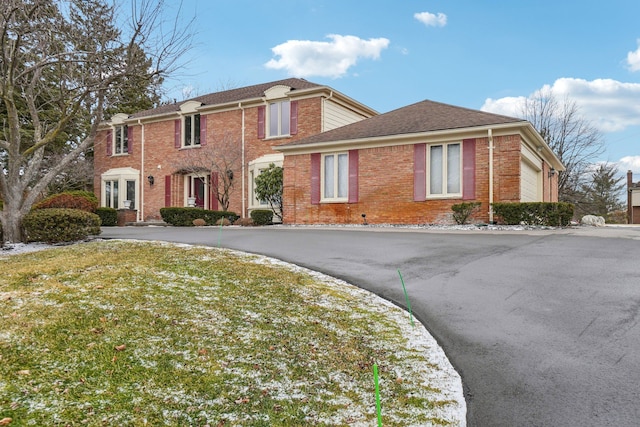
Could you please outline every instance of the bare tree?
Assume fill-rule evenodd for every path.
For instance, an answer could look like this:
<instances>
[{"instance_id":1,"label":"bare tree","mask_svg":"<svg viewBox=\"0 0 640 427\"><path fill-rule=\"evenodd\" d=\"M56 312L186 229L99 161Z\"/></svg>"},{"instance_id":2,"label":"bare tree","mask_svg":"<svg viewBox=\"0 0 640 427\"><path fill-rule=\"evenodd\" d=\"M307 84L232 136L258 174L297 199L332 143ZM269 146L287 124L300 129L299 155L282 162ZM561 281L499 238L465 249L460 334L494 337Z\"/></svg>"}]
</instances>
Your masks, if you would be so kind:
<instances>
[{"instance_id":1,"label":"bare tree","mask_svg":"<svg viewBox=\"0 0 640 427\"><path fill-rule=\"evenodd\" d=\"M189 34L171 22L163 21L163 0L132 0L129 26L120 20L110 0L3 0L0 6L0 36L2 43L0 54L0 118L2 126L0 133L0 196L5 204L0 216L5 241L20 241L22 219L46 187L78 157L94 144L98 126L119 87L160 78L176 68L178 60L188 47ZM46 149L63 139L68 146L57 163L46 165ZM148 67L140 67L141 60L150 62Z\"/></svg>"},{"instance_id":2,"label":"bare tree","mask_svg":"<svg viewBox=\"0 0 640 427\"><path fill-rule=\"evenodd\" d=\"M242 155L241 142L238 138L234 138L231 134L227 133L222 137L206 144L198 149L187 150L183 158L174 162L173 167L178 173L186 174L193 173L204 173L208 174L213 173L218 179L210 184L216 186L213 190L221 208L226 211L228 210L230 201L235 189L235 184L240 178L238 173L242 162Z\"/></svg>"},{"instance_id":3,"label":"bare tree","mask_svg":"<svg viewBox=\"0 0 640 427\"><path fill-rule=\"evenodd\" d=\"M575 197L580 185L580 179L587 171L590 166L604 150L604 142L600 133L592 124L581 115L576 102L568 98L559 101L551 89L547 88L539 91L531 98L527 99L522 110L522 117L532 123L553 151L565 166L566 170L559 174L559 197L561 201L576 202Z\"/></svg>"}]
</instances>

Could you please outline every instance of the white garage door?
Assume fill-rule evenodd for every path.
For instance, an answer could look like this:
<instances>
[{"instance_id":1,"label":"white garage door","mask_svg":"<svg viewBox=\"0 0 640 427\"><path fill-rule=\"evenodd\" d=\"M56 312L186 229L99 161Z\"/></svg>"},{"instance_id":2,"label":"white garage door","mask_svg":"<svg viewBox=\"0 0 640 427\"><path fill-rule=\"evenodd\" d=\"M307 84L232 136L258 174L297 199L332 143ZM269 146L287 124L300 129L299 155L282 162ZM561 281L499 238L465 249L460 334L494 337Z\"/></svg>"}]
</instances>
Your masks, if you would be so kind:
<instances>
[{"instance_id":1,"label":"white garage door","mask_svg":"<svg viewBox=\"0 0 640 427\"><path fill-rule=\"evenodd\" d=\"M539 179L540 173L537 168L525 160L521 160L521 202L537 202L541 201L539 187Z\"/></svg>"}]
</instances>

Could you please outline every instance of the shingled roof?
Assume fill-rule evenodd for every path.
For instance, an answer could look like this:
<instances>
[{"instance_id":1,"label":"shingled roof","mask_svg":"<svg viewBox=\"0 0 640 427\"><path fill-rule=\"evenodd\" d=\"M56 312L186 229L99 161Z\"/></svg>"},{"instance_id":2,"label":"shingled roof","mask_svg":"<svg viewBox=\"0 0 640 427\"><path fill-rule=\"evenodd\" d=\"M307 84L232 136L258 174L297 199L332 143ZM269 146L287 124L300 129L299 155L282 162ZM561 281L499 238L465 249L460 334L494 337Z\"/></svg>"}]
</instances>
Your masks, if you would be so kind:
<instances>
[{"instance_id":1,"label":"shingled roof","mask_svg":"<svg viewBox=\"0 0 640 427\"><path fill-rule=\"evenodd\" d=\"M282 148L310 144L366 139L371 138L446 130L524 122L520 119L426 100L348 125L289 143L281 145Z\"/></svg>"},{"instance_id":2,"label":"shingled roof","mask_svg":"<svg viewBox=\"0 0 640 427\"><path fill-rule=\"evenodd\" d=\"M303 79L293 78L250 86L213 93L170 104L160 106L156 108L135 113L129 118L140 118L165 114L180 111L180 106L188 101L195 101L200 102L204 105L218 105L263 97L265 91L269 88L280 85L288 86L295 90L323 87L320 85Z\"/></svg>"}]
</instances>

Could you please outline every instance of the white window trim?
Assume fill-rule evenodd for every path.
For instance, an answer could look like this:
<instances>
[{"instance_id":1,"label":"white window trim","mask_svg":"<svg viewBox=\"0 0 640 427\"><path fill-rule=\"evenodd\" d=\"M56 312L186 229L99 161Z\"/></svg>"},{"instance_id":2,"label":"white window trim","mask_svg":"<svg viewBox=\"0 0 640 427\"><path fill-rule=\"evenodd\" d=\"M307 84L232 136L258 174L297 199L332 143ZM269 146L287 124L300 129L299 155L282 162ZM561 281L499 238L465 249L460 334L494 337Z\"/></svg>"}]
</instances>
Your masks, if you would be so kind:
<instances>
[{"instance_id":1,"label":"white window trim","mask_svg":"<svg viewBox=\"0 0 640 427\"><path fill-rule=\"evenodd\" d=\"M266 107L265 121L266 135L266 139L285 138L291 136L291 100L287 98L286 99L272 100L268 101ZM289 103L289 132L285 134L281 132L282 120L282 103ZM271 134L271 104L278 104L278 134Z\"/></svg>"},{"instance_id":2,"label":"white window trim","mask_svg":"<svg viewBox=\"0 0 640 427\"><path fill-rule=\"evenodd\" d=\"M347 150L342 152L337 152L322 154L320 168L321 172L320 176L321 196L320 203L341 203L348 202L349 196L349 155ZM339 174L338 155L347 155L347 195L344 197L334 197L330 198L325 196L325 158L331 156L335 158L334 166L334 194L338 195L338 180Z\"/></svg>"},{"instance_id":3,"label":"white window trim","mask_svg":"<svg viewBox=\"0 0 640 427\"><path fill-rule=\"evenodd\" d=\"M140 212L141 203L140 196L140 172L132 168L118 168L116 169L111 169L101 175L101 198L100 205L106 208L106 190L105 185L107 181L117 181L118 183L119 195L122 190L121 196L118 201L118 206L113 208L120 209L124 209L124 202L126 194L126 181L135 181L135 197L134 204L137 208L138 212Z\"/></svg>"},{"instance_id":4,"label":"white window trim","mask_svg":"<svg viewBox=\"0 0 640 427\"><path fill-rule=\"evenodd\" d=\"M200 129L198 129L198 139L199 143L197 144L194 143L196 134L195 129L195 116L197 115L201 117L200 113L196 112L194 113L182 115L181 132L181 148L186 149L201 147L202 141L200 141ZM188 119L191 123L191 138L192 144L186 146L186 123ZM200 123L199 128L201 125L201 121L198 122Z\"/></svg>"},{"instance_id":5,"label":"white window trim","mask_svg":"<svg viewBox=\"0 0 640 427\"><path fill-rule=\"evenodd\" d=\"M461 198L463 189L463 144L459 141L454 141L450 142L446 142L429 144L428 143L426 153L426 199L433 199ZM447 145L458 145L460 150L459 161L459 192L453 193L448 193L447 190ZM431 182L431 160L430 162L431 148L435 146L443 146L442 169L442 183L443 193L430 194Z\"/></svg>"}]
</instances>

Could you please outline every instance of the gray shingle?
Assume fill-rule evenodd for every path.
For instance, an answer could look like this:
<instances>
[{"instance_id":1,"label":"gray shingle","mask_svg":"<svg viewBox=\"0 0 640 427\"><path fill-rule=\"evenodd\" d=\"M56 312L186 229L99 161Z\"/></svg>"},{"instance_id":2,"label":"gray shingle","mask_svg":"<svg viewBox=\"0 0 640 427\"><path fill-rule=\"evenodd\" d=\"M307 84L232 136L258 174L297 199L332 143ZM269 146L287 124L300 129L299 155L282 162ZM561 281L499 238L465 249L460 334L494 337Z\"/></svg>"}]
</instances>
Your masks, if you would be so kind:
<instances>
[{"instance_id":1,"label":"gray shingle","mask_svg":"<svg viewBox=\"0 0 640 427\"><path fill-rule=\"evenodd\" d=\"M139 118L165 114L179 111L182 103L189 101L195 101L200 102L204 105L217 105L235 102L262 97L267 89L279 85L289 86L294 90L322 87L323 86L303 79L293 78L287 79L234 89L204 95L174 103L160 106L156 108L135 113L129 117L134 118Z\"/></svg>"},{"instance_id":2,"label":"gray shingle","mask_svg":"<svg viewBox=\"0 0 640 427\"><path fill-rule=\"evenodd\" d=\"M281 146L292 146L318 143L342 141L426 132L492 125L523 122L522 119L514 118L466 108L426 100L329 131L283 145Z\"/></svg>"}]
</instances>

